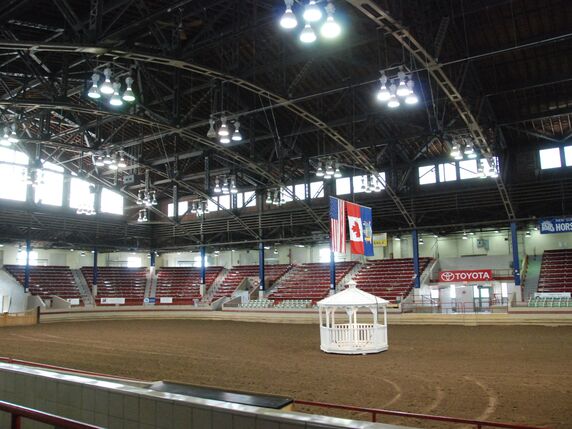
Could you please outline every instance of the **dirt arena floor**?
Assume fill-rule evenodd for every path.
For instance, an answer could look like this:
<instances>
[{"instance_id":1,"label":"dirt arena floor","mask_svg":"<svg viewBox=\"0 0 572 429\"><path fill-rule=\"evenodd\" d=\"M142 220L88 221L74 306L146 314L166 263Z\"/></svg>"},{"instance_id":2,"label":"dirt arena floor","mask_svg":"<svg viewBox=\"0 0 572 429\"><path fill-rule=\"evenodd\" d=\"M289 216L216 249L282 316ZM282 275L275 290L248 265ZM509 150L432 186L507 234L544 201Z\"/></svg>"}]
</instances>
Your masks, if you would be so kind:
<instances>
[{"instance_id":1,"label":"dirt arena floor","mask_svg":"<svg viewBox=\"0 0 572 429\"><path fill-rule=\"evenodd\" d=\"M0 329L0 355L147 380L170 380L283 395L301 399L497 421L516 422L562 429L572 427L572 328L513 326L509 327L395 326L389 328L390 348L386 353L364 356L328 355L320 352L318 326L245 323L218 321L175 320L171 321L112 321L65 323ZM384 422L430 428L447 428L460 426L431 424L381 417ZM365 415L341 416L367 419Z\"/></svg>"}]
</instances>

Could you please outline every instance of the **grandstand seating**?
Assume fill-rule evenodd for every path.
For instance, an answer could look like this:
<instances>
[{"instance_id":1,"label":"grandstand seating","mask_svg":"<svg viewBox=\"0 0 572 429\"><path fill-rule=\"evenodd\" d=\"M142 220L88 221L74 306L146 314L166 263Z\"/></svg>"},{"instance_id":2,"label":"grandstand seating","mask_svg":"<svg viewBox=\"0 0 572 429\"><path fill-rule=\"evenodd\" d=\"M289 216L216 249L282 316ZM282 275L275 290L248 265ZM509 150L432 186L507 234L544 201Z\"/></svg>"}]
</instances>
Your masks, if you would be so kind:
<instances>
[{"instance_id":1,"label":"grandstand seating","mask_svg":"<svg viewBox=\"0 0 572 429\"><path fill-rule=\"evenodd\" d=\"M249 302L242 304L242 303L237 306L240 308L258 309L261 308L271 308L273 305L273 301L268 299L262 298L263 299L250 300Z\"/></svg>"},{"instance_id":2,"label":"grandstand seating","mask_svg":"<svg viewBox=\"0 0 572 429\"><path fill-rule=\"evenodd\" d=\"M362 265L358 272L354 277L358 288L394 303L402 299L408 295L414 284L413 278L414 274L413 261L410 257L401 259L389 259L370 261ZM420 258L420 273L422 273L428 265L431 259L429 258Z\"/></svg>"},{"instance_id":3,"label":"grandstand seating","mask_svg":"<svg viewBox=\"0 0 572 429\"><path fill-rule=\"evenodd\" d=\"M547 293L566 292L572 292L572 249L567 249L563 250L549 250L544 252L542 260L538 286L538 291Z\"/></svg>"},{"instance_id":4,"label":"grandstand seating","mask_svg":"<svg viewBox=\"0 0 572 429\"><path fill-rule=\"evenodd\" d=\"M64 299L81 299L81 295L74 280L73 275L69 267L65 266L30 266L30 274L29 289L31 294L44 298L49 298L54 295ZM25 270L25 266L9 265L4 266L22 285L24 284Z\"/></svg>"},{"instance_id":5,"label":"grandstand seating","mask_svg":"<svg viewBox=\"0 0 572 429\"><path fill-rule=\"evenodd\" d=\"M160 269L157 274L156 299L156 304L161 304L161 298L172 297L172 304L189 305L202 298L200 291L200 268L196 267L166 267ZM206 268L206 275L205 284L207 289L210 287L222 271L222 266L212 266Z\"/></svg>"},{"instance_id":6,"label":"grandstand seating","mask_svg":"<svg viewBox=\"0 0 572 429\"><path fill-rule=\"evenodd\" d=\"M98 267L97 296L95 300L97 305L101 305L101 298L125 298L125 305L142 305L145 292L147 268L105 267ZM81 271L88 285L93 292L93 267L82 267Z\"/></svg>"},{"instance_id":7,"label":"grandstand seating","mask_svg":"<svg viewBox=\"0 0 572 429\"><path fill-rule=\"evenodd\" d=\"M289 275L268 298L275 300L275 304L279 304L280 301L287 300L309 300L314 303L319 300L325 298L328 294L330 287L330 275L328 263L309 263L294 267ZM350 262L340 262L336 263L336 285L347 275L357 263L352 261Z\"/></svg>"},{"instance_id":8,"label":"grandstand seating","mask_svg":"<svg viewBox=\"0 0 572 429\"><path fill-rule=\"evenodd\" d=\"M230 297L235 291L243 280L247 277L258 277L259 273L259 265L242 265L240 266L233 266L229 271L225 278L211 298L211 302L224 297ZM290 270L291 265L283 264L276 264L272 265L265 265L265 279L268 283L268 287Z\"/></svg>"}]
</instances>

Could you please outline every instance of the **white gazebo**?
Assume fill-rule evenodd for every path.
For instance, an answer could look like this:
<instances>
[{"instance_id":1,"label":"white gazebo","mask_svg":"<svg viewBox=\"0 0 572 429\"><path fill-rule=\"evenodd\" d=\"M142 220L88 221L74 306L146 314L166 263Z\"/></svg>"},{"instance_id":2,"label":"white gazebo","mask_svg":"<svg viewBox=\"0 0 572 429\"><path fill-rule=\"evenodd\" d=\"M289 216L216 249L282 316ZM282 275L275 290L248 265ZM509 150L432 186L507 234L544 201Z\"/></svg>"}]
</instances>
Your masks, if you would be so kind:
<instances>
[{"instance_id":1,"label":"white gazebo","mask_svg":"<svg viewBox=\"0 0 572 429\"><path fill-rule=\"evenodd\" d=\"M318 302L320 323L321 350L329 353L352 354L360 354L377 353L388 349L387 330L387 313L386 308L388 301L358 289L355 282L350 281L347 289L326 298ZM367 308L371 313L374 323L357 323L358 312L359 308ZM340 309L344 310L347 316L347 323L336 323L336 311ZM380 309L383 309L383 320L381 324L378 319ZM323 312L325 310L325 318Z\"/></svg>"}]
</instances>

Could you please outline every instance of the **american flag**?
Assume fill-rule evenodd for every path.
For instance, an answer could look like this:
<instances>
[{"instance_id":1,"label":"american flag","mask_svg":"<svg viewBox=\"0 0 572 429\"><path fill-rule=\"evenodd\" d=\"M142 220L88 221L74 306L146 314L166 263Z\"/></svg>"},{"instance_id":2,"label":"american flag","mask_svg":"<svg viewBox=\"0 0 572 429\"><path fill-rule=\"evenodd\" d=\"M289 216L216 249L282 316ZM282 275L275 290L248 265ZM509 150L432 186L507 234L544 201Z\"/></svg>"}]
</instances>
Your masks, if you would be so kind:
<instances>
[{"instance_id":1,"label":"american flag","mask_svg":"<svg viewBox=\"0 0 572 429\"><path fill-rule=\"evenodd\" d=\"M345 253L346 249L346 228L345 205L345 201L334 197L330 197L330 227L331 249L332 252Z\"/></svg>"}]
</instances>

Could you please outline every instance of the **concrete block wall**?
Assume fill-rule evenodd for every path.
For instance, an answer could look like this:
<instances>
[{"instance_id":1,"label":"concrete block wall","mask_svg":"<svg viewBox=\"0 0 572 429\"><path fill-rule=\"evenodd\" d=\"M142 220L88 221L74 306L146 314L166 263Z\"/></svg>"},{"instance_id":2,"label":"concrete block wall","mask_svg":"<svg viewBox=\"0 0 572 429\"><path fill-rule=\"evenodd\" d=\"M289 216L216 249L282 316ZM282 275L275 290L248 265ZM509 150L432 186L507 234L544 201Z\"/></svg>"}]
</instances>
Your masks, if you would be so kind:
<instances>
[{"instance_id":1,"label":"concrete block wall","mask_svg":"<svg viewBox=\"0 0 572 429\"><path fill-rule=\"evenodd\" d=\"M61 416L112 429L183 429L187 428L200 429L315 429L322 428L391 429L407 429L402 427L290 412L283 412L261 408L153 391L145 388L146 383L115 381L72 375L13 364L0 363L0 399ZM24 420L23 429L42 429L51 427L43 424ZM10 427L9 415L0 411L0 427Z\"/></svg>"}]
</instances>

